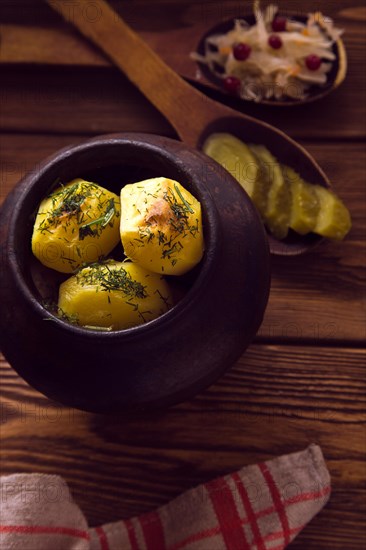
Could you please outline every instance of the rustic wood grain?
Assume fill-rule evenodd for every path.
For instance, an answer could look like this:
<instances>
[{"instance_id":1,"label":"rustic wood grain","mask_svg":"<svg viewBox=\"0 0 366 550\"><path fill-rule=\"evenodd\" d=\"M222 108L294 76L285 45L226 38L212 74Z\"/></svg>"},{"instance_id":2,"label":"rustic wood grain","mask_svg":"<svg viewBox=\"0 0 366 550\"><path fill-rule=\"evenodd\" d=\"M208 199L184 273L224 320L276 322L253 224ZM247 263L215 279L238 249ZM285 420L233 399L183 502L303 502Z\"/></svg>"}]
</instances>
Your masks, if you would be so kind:
<instances>
[{"instance_id":1,"label":"rustic wood grain","mask_svg":"<svg viewBox=\"0 0 366 550\"><path fill-rule=\"evenodd\" d=\"M221 118L232 116L233 112L221 103L214 103L199 91L192 87L173 70L125 22L110 6L105 0L98 0L97 6L102 15L91 24L84 15L90 5L88 0L79 0L72 23L81 34L98 46L159 111L164 115L176 131L180 139L190 146L196 146L204 129ZM61 16L65 17L64 5L60 4L54 5L51 0L46 0ZM123 36L123 40L116 41L116 36ZM242 118L242 124L248 123L248 119ZM193 118L192 112L196 113Z\"/></svg>"},{"instance_id":2,"label":"rustic wood grain","mask_svg":"<svg viewBox=\"0 0 366 550\"><path fill-rule=\"evenodd\" d=\"M135 418L103 417L69 409L50 401L27 385L4 360L0 360L0 473L41 472L63 474L92 525L144 512L162 504L188 488L251 463L301 449L313 441L321 445L332 477L333 490L329 504L306 528L290 547L301 550L362 550L366 547L365 502L366 457L365 402L366 388L365 349L366 325L365 276L366 199L365 102L365 33L366 11L363 0L309 0L305 7L294 0L281 0L281 8L301 13L320 8L346 30L344 38L349 58L348 76L340 89L323 101L294 109L274 109L228 101L235 107L274 124L300 141L317 160L352 213L353 228L343 243L325 242L305 257L272 259L272 287L265 319L254 343L226 375L195 398L168 410ZM37 168L39 161L59 148L97 134L116 131L145 131L175 137L173 129L137 90L41 0L14 0L1 3L1 70L0 197L1 201L24 174ZM182 75L187 58L177 54L177 48L190 50L199 21L205 29L213 21L236 15L242 8L243 0L158 0L152 3L144 0L111 0L111 4L142 37ZM243 2L249 11L251 2Z\"/></svg>"},{"instance_id":3,"label":"rustic wood grain","mask_svg":"<svg viewBox=\"0 0 366 550\"><path fill-rule=\"evenodd\" d=\"M182 27L198 20L205 22L216 21L236 16L244 11L249 11L253 8L250 0L202 0L157 0L152 4L143 0L109 0L109 4L132 26L139 32L143 33L153 29L157 32L165 32ZM60 25L60 20L50 7L41 0L14 0L6 2L2 2L1 21L5 23L13 23L27 25L39 25L53 27ZM304 15L309 12L320 10L325 14L333 18L341 17L347 20L366 21L366 12L363 0L353 0L346 5L343 0L308 0L305 6L299 6L298 0L282 0L280 6L284 13L295 13L299 15ZM91 20L99 14L90 1L91 5L85 16ZM70 16L74 13L73 6L78 5L76 0L68 5ZM265 6L271 2L262 1L260 5ZM55 3L61 2L64 0L55 0ZM69 3L65 1L65 9Z\"/></svg>"},{"instance_id":4,"label":"rustic wood grain","mask_svg":"<svg viewBox=\"0 0 366 550\"><path fill-rule=\"evenodd\" d=\"M0 34L2 42L2 46L0 52L0 63L9 64L13 63L59 65L67 65L103 67L112 67L112 64L95 48L89 43L82 39L70 28L47 28L40 26L32 26L8 24L0 24Z\"/></svg>"},{"instance_id":5,"label":"rustic wood grain","mask_svg":"<svg viewBox=\"0 0 366 550\"><path fill-rule=\"evenodd\" d=\"M170 127L166 121L130 82L115 69L62 67L38 67L22 66L21 71L18 66L4 67L0 99L2 104L1 117L1 126L4 130L36 132L43 132L84 133L104 133L135 129L158 133L162 131L168 133ZM326 98L310 104L288 108L274 108L243 103L227 99L225 103L240 111L264 120L276 126L296 139L364 139L366 125L364 104L362 97L365 86L354 79L347 78L340 88ZM212 98L222 100L222 96L213 92L208 94ZM74 116L77 111L78 117Z\"/></svg>"},{"instance_id":6,"label":"rustic wood grain","mask_svg":"<svg viewBox=\"0 0 366 550\"><path fill-rule=\"evenodd\" d=\"M364 53L366 45L366 36L364 31L365 11L360 2L354 2L352 7L345 8L341 2L322 2L321 7L324 13L336 18L337 25L345 29L344 41L348 52L348 72L346 80L341 87L328 97L309 105L283 109L255 105L251 103L233 100L206 87L205 91L211 96L220 99L242 111L272 123L296 137L304 137L315 134L324 138L345 137L365 137L366 122L363 97L366 86L366 63ZM163 2L147 9L143 2L113 3L114 7L154 50L176 71L192 81L207 83L197 78L196 66L188 56L195 48L201 35L214 23L237 14L243 6L237 2L220 3L216 1L193 4L189 2ZM6 6L0 20L3 24L0 30L2 42L0 61L9 63L26 62L101 67L110 67L104 56L61 19L56 17L46 5L36 3L37 9L33 8L33 17L29 12L29 7L24 11L29 16L25 19L15 10L21 11L22 2L16 0L13 7ZM72 79L75 83L68 93L75 99L76 75L65 71L59 75L63 81ZM294 2L280 2L284 10L291 10L298 14L302 13ZM78 2L74 2L74 8L62 9L76 18ZM319 9L319 3L308 2L307 11ZM88 96L99 92L94 86L87 91ZM112 83L115 70L111 67L108 71ZM91 9L88 17L85 13L85 20L92 22ZM162 22L159 4L164 11L165 16ZM40 78L39 86L43 91L45 83ZM22 25L11 24L13 20L22 21ZM314 126L307 123L310 116L314 121ZM134 88L130 85L131 95L135 94ZM121 110L117 113L117 121L121 116ZM63 124L71 124L67 117ZM62 68L57 65L57 73ZM46 112L43 119L48 120ZM251 9L249 4L244 10ZM94 16L98 19L97 9ZM55 84L54 74L51 81ZM108 88L108 79L104 85ZM9 111L14 111L9 104ZM26 87L29 93L29 82Z\"/></svg>"},{"instance_id":7,"label":"rustic wood grain","mask_svg":"<svg viewBox=\"0 0 366 550\"><path fill-rule=\"evenodd\" d=\"M362 548L362 533L351 538L351 531L360 525L364 505L361 480L365 473L364 455L365 451L365 351L339 347L335 364L333 349L325 347L310 348L306 351L301 347L252 345L235 366L213 386L190 401L163 412L137 418L104 417L71 410L49 401L27 385L4 362L0 363L2 382L1 421L2 447L2 474L18 471L57 473L64 476L92 525L144 512L160 505L189 488L218 475L239 468L243 465L270 458L285 452L299 450L314 441L321 445L332 477L333 491L329 505L294 544L293 548ZM333 527L320 537L322 524Z\"/></svg>"},{"instance_id":8,"label":"rustic wood grain","mask_svg":"<svg viewBox=\"0 0 366 550\"><path fill-rule=\"evenodd\" d=\"M5 86L1 88L0 99L2 107L0 115L1 128L6 131L20 131L25 132L95 134L133 130L154 133L172 134L173 130L161 115L124 76L116 72L112 74L101 74L98 70L92 69L90 71L73 69L60 72L57 68L48 69L41 67L36 70L29 67L20 71L14 67L6 70Z\"/></svg>"}]
</instances>

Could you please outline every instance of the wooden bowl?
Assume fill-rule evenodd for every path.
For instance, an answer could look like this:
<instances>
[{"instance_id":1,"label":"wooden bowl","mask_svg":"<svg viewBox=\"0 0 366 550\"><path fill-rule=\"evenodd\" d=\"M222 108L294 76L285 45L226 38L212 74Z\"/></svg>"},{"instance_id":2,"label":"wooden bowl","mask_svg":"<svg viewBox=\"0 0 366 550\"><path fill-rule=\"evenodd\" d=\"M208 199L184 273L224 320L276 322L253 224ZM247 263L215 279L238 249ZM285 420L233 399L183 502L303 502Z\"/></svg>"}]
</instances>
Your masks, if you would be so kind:
<instances>
[{"instance_id":1,"label":"wooden bowl","mask_svg":"<svg viewBox=\"0 0 366 550\"><path fill-rule=\"evenodd\" d=\"M12 366L27 382L49 397L66 405L94 412L130 412L163 407L184 400L213 382L240 356L256 334L262 320L268 297L270 281L269 250L263 226L249 198L236 182L218 165L196 150L187 148L180 142L162 137L142 134L116 134L93 139L79 145L65 148L43 162L37 171L27 175L9 195L1 210L0 240L1 254L0 296L3 312L0 322L2 351ZM176 179L201 201L206 249L202 262L184 281L188 291L174 308L159 318L144 325L126 330L106 332L85 329L70 324L54 315L43 306L43 290L53 285L52 270L41 267L41 283L31 251L31 237L35 214L41 199L55 188L57 177L66 182L78 176L94 181L116 192L126 183L161 175Z\"/></svg>"},{"instance_id":2,"label":"wooden bowl","mask_svg":"<svg viewBox=\"0 0 366 550\"><path fill-rule=\"evenodd\" d=\"M347 69L347 61L346 52L343 41L339 38L333 45L332 50L336 57L331 69L327 76L327 83L323 86L313 86L308 90L306 98L286 98L282 100L272 99L265 99L258 101L258 104L262 104L274 106L289 106L300 105L315 101L324 97L337 88L342 83L345 78ZM234 28L234 23L235 19L245 20L250 25L256 24L254 15L248 15L246 16L238 16L222 22L209 29L202 37L199 42L196 49L197 53L203 55L205 40L212 35L224 34ZM223 88L221 79L213 74L209 67L203 63L197 62L203 78L198 81L203 84L208 84L223 93L228 95ZM291 19L303 23L307 22L307 16L290 15L286 14ZM321 26L321 20L317 23ZM240 98L244 101L252 101L244 99ZM277 15L286 15L280 13Z\"/></svg>"}]
</instances>

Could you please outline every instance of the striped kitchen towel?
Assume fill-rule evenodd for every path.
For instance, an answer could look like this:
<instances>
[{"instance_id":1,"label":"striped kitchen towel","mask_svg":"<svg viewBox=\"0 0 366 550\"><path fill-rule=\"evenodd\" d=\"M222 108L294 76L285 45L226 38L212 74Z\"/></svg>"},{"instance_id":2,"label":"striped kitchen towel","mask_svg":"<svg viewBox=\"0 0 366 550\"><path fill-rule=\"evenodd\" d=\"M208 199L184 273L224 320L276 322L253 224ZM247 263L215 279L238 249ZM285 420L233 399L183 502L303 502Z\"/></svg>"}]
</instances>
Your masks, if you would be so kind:
<instances>
[{"instance_id":1,"label":"striped kitchen towel","mask_svg":"<svg viewBox=\"0 0 366 550\"><path fill-rule=\"evenodd\" d=\"M58 476L41 474L14 474L0 478L1 500L0 535L0 550L217 550L279 550L285 548L326 503L330 494L330 478L320 448L312 444L306 450L277 458L260 464L245 467L237 472L217 479L188 491L169 503L148 514L90 529L82 512L74 502L65 481Z\"/></svg>"}]
</instances>

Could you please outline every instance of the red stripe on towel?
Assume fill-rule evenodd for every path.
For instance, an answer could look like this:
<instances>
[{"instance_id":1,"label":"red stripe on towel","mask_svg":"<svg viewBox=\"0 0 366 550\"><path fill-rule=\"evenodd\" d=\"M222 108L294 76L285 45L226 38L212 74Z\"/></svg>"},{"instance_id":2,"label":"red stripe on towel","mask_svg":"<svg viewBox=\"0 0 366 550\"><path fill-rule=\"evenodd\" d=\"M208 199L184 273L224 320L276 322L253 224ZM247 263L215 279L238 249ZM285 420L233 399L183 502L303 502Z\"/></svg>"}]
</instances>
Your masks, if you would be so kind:
<instances>
[{"instance_id":1,"label":"red stripe on towel","mask_svg":"<svg viewBox=\"0 0 366 550\"><path fill-rule=\"evenodd\" d=\"M106 534L102 527L98 527L94 529L97 535L98 535L101 548L101 550L109 550L109 546Z\"/></svg>"},{"instance_id":2,"label":"red stripe on towel","mask_svg":"<svg viewBox=\"0 0 366 550\"><path fill-rule=\"evenodd\" d=\"M220 527L214 527L214 528L199 532L189 536L179 542L169 546L169 550L181 550L188 545L206 539L216 536L220 533ZM285 501L285 506L290 506L293 504L310 500L315 500L329 494L331 490L329 486L320 491L304 493L291 498ZM274 513L277 509L273 506L272 506L254 513L256 520ZM264 537L262 541L268 541L284 537L284 533L280 530L279 532L273 533ZM296 534L304 528L306 524L290 530L290 534ZM249 524L249 519L241 519L241 525ZM271 549L272 550L278 550L284 546L282 545Z\"/></svg>"},{"instance_id":3,"label":"red stripe on towel","mask_svg":"<svg viewBox=\"0 0 366 550\"><path fill-rule=\"evenodd\" d=\"M138 518L142 529L147 549L148 550L163 550L166 548L163 527L159 514L156 511L151 513L145 514L139 518Z\"/></svg>"},{"instance_id":4,"label":"red stripe on towel","mask_svg":"<svg viewBox=\"0 0 366 550\"><path fill-rule=\"evenodd\" d=\"M275 509L278 515L283 529L284 541L285 545L289 544L290 538L290 529L288 521L287 514L278 489L276 485L272 475L268 467L265 463L260 463L258 467L267 483L271 494Z\"/></svg>"},{"instance_id":5,"label":"red stripe on towel","mask_svg":"<svg viewBox=\"0 0 366 550\"><path fill-rule=\"evenodd\" d=\"M285 506L289 506L289 505L307 501L310 500L316 500L330 494L331 490L330 486L328 486L323 489L319 491L315 492L303 493L302 494L291 497L284 502Z\"/></svg>"},{"instance_id":6,"label":"red stripe on towel","mask_svg":"<svg viewBox=\"0 0 366 550\"><path fill-rule=\"evenodd\" d=\"M239 516L235 502L230 488L224 478L220 478L205 485L209 495L218 520L222 536L226 545L227 550L249 550L249 546L246 540L242 522Z\"/></svg>"},{"instance_id":7,"label":"red stripe on towel","mask_svg":"<svg viewBox=\"0 0 366 550\"><path fill-rule=\"evenodd\" d=\"M250 525L253 535L253 542L257 547L258 550L265 550L265 546L263 542L262 538L257 521L256 515L252 507L251 503L244 485L237 472L231 475L234 481L237 488L245 510L246 515Z\"/></svg>"},{"instance_id":8,"label":"red stripe on towel","mask_svg":"<svg viewBox=\"0 0 366 550\"><path fill-rule=\"evenodd\" d=\"M139 550L139 546L138 544L134 526L131 520L127 520L124 522L128 533L130 545L132 550Z\"/></svg>"}]
</instances>

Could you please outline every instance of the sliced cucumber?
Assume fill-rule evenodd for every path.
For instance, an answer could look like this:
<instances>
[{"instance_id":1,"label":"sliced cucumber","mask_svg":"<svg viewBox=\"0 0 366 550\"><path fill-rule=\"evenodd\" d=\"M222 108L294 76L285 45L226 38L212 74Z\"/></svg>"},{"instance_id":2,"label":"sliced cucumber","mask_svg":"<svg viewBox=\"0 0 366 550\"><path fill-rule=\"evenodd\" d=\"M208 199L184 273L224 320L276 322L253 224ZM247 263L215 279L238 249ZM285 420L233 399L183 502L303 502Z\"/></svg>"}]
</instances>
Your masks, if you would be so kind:
<instances>
[{"instance_id":1,"label":"sliced cucumber","mask_svg":"<svg viewBox=\"0 0 366 550\"><path fill-rule=\"evenodd\" d=\"M282 165L282 170L284 177L288 184L290 189L292 198L291 203L289 226L299 234L304 235L314 230L320 206L318 198L313 185L307 183L290 167Z\"/></svg>"},{"instance_id":2,"label":"sliced cucumber","mask_svg":"<svg viewBox=\"0 0 366 550\"><path fill-rule=\"evenodd\" d=\"M249 147L255 158L259 167L256 185L257 183L255 202L255 204L259 211L264 221L266 221L266 216L268 197L269 191L272 184L271 174L268 168L263 160L259 150L262 146L251 144L250 143Z\"/></svg>"},{"instance_id":3,"label":"sliced cucumber","mask_svg":"<svg viewBox=\"0 0 366 550\"><path fill-rule=\"evenodd\" d=\"M330 191L318 185L314 185L313 187L320 203L320 207L315 226L313 231L318 234L336 240L342 240L351 228L351 221L350 214L348 210L340 199Z\"/></svg>"},{"instance_id":4,"label":"sliced cucumber","mask_svg":"<svg viewBox=\"0 0 366 550\"><path fill-rule=\"evenodd\" d=\"M292 168L280 164L277 160L265 146L254 144L247 145L233 135L226 133L214 133L204 142L203 151L224 167L243 187L257 208L269 230L276 238L281 239L286 237L290 228L302 235L313 232L326 237L339 240L343 239L351 227L351 221L349 212L340 199L326 188L305 182Z\"/></svg>"},{"instance_id":5,"label":"sliced cucumber","mask_svg":"<svg viewBox=\"0 0 366 550\"><path fill-rule=\"evenodd\" d=\"M282 173L281 166L277 160L265 146L250 144L250 149L256 156L260 164L260 178L263 183L261 187L267 189L267 194L266 207L264 213L264 221L273 235L277 238L282 239L286 237L288 233L289 225L291 202L291 194L289 186Z\"/></svg>"},{"instance_id":6,"label":"sliced cucumber","mask_svg":"<svg viewBox=\"0 0 366 550\"><path fill-rule=\"evenodd\" d=\"M240 184L245 190L256 205L256 197L258 193L258 187L257 180L259 169L256 159L247 145L231 134L221 133L216 133L209 136L203 146L204 153L211 157L224 167Z\"/></svg>"}]
</instances>

